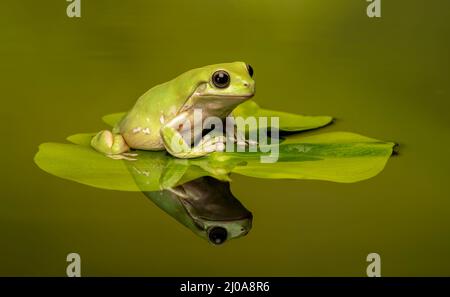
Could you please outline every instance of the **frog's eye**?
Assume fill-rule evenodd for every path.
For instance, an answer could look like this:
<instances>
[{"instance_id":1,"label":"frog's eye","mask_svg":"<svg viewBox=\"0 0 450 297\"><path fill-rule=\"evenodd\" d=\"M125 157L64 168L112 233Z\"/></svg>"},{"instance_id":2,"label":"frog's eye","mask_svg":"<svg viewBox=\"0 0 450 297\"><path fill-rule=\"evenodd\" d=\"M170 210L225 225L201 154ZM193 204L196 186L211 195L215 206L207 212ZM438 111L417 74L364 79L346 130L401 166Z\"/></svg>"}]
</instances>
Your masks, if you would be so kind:
<instances>
[{"instance_id":1,"label":"frog's eye","mask_svg":"<svg viewBox=\"0 0 450 297\"><path fill-rule=\"evenodd\" d=\"M219 245L217 244L221 244L226 241L227 237L227 231L225 228L221 227L214 227L210 229L208 233L209 240L214 244Z\"/></svg>"},{"instance_id":2,"label":"frog's eye","mask_svg":"<svg viewBox=\"0 0 450 297\"><path fill-rule=\"evenodd\" d=\"M212 76L212 81L214 85L218 88L225 88L229 86L230 82L230 76L226 71L222 70L217 70L219 71L214 72Z\"/></svg>"}]
</instances>

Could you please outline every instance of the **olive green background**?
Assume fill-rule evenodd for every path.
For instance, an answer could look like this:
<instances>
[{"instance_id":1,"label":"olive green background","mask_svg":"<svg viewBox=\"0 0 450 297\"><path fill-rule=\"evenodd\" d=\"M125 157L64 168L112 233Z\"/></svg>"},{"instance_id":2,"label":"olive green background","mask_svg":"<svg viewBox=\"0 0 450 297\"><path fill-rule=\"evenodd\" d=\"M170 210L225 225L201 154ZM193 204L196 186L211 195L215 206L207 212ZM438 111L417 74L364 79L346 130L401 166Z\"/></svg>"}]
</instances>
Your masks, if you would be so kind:
<instances>
[{"instance_id":1,"label":"olive green background","mask_svg":"<svg viewBox=\"0 0 450 297\"><path fill-rule=\"evenodd\" d=\"M417 276L450 275L450 266L449 99L450 1L382 0L382 19L371 19L366 16L367 1L361 0L239 0L143 1L82 0L82 18L72 20L65 15L66 1L8 0L3 3L0 14L0 51L2 158L0 209L0 275L65 275L67 253L78 252L82 260L82 275L208 276L365 276L367 254L374 251L381 255L383 276ZM353 185L317 181L265 180L233 176L232 191L254 215L254 227L248 236L214 248L160 210L140 193L116 192L92 188L52 176L40 170L32 161L39 144L48 141L63 142L66 136L80 132L94 132L106 126L100 121L101 115L129 109L138 96L151 87L194 67L236 60L246 61L254 67L257 86L256 101L265 107L310 115L333 115L339 120L323 131L350 131L380 139L401 143L400 155L390 160L383 172L374 178Z\"/></svg>"}]
</instances>

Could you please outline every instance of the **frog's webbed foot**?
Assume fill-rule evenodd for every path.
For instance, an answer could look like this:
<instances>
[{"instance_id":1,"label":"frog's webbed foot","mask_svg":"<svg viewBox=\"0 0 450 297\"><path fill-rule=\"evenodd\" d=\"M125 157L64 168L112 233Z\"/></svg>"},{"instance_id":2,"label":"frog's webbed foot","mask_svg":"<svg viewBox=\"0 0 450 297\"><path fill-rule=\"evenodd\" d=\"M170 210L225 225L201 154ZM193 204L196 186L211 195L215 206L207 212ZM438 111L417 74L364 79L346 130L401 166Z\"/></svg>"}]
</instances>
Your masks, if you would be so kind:
<instances>
[{"instance_id":1,"label":"frog's webbed foot","mask_svg":"<svg viewBox=\"0 0 450 297\"><path fill-rule=\"evenodd\" d=\"M201 140L198 145L197 145L191 150L195 152L198 151L204 151L207 153L215 152L216 151L220 152L225 150L226 137L222 135L211 136L207 133Z\"/></svg>"},{"instance_id":2,"label":"frog's webbed foot","mask_svg":"<svg viewBox=\"0 0 450 297\"><path fill-rule=\"evenodd\" d=\"M91 146L96 150L107 155L122 155L126 157L133 156L125 153L130 149L121 134L113 134L111 131L105 130L98 132L92 139L91 142Z\"/></svg>"},{"instance_id":3,"label":"frog's webbed foot","mask_svg":"<svg viewBox=\"0 0 450 297\"><path fill-rule=\"evenodd\" d=\"M239 146L247 147L252 146L258 145L258 141L253 139L246 139L245 134L238 134L235 130L235 133L231 136L228 137L229 140Z\"/></svg>"}]
</instances>

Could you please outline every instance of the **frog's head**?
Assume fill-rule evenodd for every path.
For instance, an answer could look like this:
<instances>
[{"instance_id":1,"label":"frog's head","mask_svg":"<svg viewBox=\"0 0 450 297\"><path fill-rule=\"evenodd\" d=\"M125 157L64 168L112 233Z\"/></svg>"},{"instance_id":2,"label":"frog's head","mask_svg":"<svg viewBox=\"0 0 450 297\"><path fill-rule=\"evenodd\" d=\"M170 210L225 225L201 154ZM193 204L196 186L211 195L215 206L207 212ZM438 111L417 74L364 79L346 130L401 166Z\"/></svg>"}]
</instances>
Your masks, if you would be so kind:
<instances>
[{"instance_id":1,"label":"frog's head","mask_svg":"<svg viewBox=\"0 0 450 297\"><path fill-rule=\"evenodd\" d=\"M251 66L243 62L228 63L216 64L194 69L184 74L180 84L187 88L191 87L195 88L186 102L185 108L201 108L219 116L229 111L246 100L254 96L255 90L255 83L253 79L253 70ZM186 85L188 82L190 86Z\"/></svg>"},{"instance_id":2,"label":"frog's head","mask_svg":"<svg viewBox=\"0 0 450 297\"><path fill-rule=\"evenodd\" d=\"M202 82L196 90L197 95L201 97L232 99L239 99L244 100L253 96L255 92L255 83L253 79L253 69L250 65L243 62L236 62L232 63L226 63L207 66L202 68Z\"/></svg>"}]
</instances>

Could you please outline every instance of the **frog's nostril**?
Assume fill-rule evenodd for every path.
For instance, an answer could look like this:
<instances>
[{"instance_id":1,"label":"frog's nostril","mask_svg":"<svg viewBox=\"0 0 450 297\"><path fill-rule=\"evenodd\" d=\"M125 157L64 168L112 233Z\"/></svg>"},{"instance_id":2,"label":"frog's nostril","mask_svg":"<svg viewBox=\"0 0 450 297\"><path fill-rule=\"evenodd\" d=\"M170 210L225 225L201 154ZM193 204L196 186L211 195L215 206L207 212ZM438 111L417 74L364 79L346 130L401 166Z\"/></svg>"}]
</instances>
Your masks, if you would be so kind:
<instances>
[{"instance_id":1,"label":"frog's nostril","mask_svg":"<svg viewBox=\"0 0 450 297\"><path fill-rule=\"evenodd\" d=\"M250 85L246 82L244 82L244 86L247 87Z\"/></svg>"}]
</instances>

